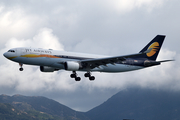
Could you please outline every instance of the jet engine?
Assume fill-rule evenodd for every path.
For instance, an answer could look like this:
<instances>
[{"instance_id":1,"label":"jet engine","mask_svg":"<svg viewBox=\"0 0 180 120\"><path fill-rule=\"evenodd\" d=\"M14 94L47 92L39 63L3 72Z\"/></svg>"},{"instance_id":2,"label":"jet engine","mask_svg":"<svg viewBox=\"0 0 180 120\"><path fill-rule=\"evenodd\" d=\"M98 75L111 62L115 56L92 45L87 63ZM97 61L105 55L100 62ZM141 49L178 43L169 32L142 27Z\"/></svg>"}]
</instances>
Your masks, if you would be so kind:
<instances>
[{"instance_id":1,"label":"jet engine","mask_svg":"<svg viewBox=\"0 0 180 120\"><path fill-rule=\"evenodd\" d=\"M76 71L80 69L80 64L78 62L72 61L68 61L64 63L64 66L65 70L74 71Z\"/></svg>"},{"instance_id":2,"label":"jet engine","mask_svg":"<svg viewBox=\"0 0 180 120\"><path fill-rule=\"evenodd\" d=\"M44 66L40 66L40 71L43 72L53 72L59 70L57 69L52 67Z\"/></svg>"}]
</instances>

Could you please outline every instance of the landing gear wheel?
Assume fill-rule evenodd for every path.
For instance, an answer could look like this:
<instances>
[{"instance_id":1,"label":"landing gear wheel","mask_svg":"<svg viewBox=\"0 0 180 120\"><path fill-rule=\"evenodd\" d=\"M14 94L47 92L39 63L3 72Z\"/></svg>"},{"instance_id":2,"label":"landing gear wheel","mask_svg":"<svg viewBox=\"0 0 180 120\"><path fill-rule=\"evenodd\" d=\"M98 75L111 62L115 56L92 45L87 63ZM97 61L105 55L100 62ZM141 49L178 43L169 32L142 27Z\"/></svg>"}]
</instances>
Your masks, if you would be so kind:
<instances>
[{"instance_id":1,"label":"landing gear wheel","mask_svg":"<svg viewBox=\"0 0 180 120\"><path fill-rule=\"evenodd\" d=\"M76 77L75 80L76 81L80 81L82 79L80 77Z\"/></svg>"},{"instance_id":2,"label":"landing gear wheel","mask_svg":"<svg viewBox=\"0 0 180 120\"><path fill-rule=\"evenodd\" d=\"M23 68L19 68L19 71L23 71Z\"/></svg>"},{"instance_id":3,"label":"landing gear wheel","mask_svg":"<svg viewBox=\"0 0 180 120\"><path fill-rule=\"evenodd\" d=\"M75 78L75 81L80 81L82 79L79 77L77 77L77 75L76 71L72 71L72 74L70 76L71 78Z\"/></svg>"},{"instance_id":4,"label":"landing gear wheel","mask_svg":"<svg viewBox=\"0 0 180 120\"><path fill-rule=\"evenodd\" d=\"M70 77L72 78L76 78L77 77L76 74L71 74Z\"/></svg>"},{"instance_id":5,"label":"landing gear wheel","mask_svg":"<svg viewBox=\"0 0 180 120\"><path fill-rule=\"evenodd\" d=\"M90 76L89 79L89 80L93 81L91 80L95 80L95 77L94 76Z\"/></svg>"},{"instance_id":6,"label":"landing gear wheel","mask_svg":"<svg viewBox=\"0 0 180 120\"><path fill-rule=\"evenodd\" d=\"M90 77L91 76L90 73L85 73L84 76L86 77Z\"/></svg>"}]
</instances>

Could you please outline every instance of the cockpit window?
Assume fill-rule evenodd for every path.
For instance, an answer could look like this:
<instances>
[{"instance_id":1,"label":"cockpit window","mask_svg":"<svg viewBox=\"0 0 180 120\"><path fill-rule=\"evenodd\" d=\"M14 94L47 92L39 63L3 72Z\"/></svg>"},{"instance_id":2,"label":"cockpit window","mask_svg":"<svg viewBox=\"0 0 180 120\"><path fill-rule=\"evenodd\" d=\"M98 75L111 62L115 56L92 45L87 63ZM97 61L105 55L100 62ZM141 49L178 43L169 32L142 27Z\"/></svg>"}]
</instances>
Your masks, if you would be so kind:
<instances>
[{"instance_id":1,"label":"cockpit window","mask_svg":"<svg viewBox=\"0 0 180 120\"><path fill-rule=\"evenodd\" d=\"M8 52L15 52L15 50L8 50Z\"/></svg>"}]
</instances>

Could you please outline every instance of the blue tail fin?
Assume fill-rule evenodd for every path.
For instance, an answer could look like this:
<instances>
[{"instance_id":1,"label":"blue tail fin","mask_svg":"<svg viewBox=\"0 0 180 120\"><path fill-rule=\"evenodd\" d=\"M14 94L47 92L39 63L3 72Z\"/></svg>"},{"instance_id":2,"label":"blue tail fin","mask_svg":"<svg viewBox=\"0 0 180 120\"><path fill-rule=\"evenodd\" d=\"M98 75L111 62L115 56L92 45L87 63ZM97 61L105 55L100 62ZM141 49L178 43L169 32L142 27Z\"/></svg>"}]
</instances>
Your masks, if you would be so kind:
<instances>
[{"instance_id":1,"label":"blue tail fin","mask_svg":"<svg viewBox=\"0 0 180 120\"><path fill-rule=\"evenodd\" d=\"M150 60L154 60L155 61L158 55L162 45L165 38L165 36L163 35L157 35L154 39L145 46L140 52L144 52L149 49L152 48L151 52L145 54L141 56L138 57L142 58L146 58Z\"/></svg>"}]
</instances>

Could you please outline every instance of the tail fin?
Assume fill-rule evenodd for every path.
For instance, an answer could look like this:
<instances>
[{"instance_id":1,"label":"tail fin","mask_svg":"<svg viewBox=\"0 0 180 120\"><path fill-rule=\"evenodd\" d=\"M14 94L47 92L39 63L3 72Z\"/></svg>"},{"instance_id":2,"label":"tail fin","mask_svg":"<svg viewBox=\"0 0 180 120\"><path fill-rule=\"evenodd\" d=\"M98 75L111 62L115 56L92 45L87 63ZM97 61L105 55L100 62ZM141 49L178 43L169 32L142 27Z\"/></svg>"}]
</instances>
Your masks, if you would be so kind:
<instances>
[{"instance_id":1,"label":"tail fin","mask_svg":"<svg viewBox=\"0 0 180 120\"><path fill-rule=\"evenodd\" d=\"M155 61L158 55L162 45L165 38L165 36L163 35L157 35L154 39L145 46L140 52L144 52L151 48L152 48L151 52L145 54L141 56L138 57L140 57L143 58L141 57L146 58L150 60L154 60Z\"/></svg>"}]
</instances>

